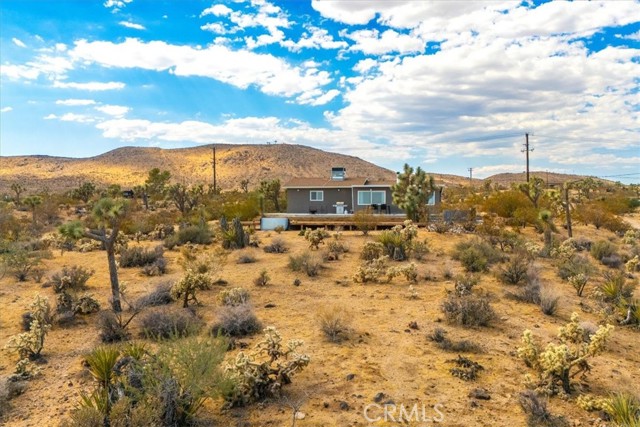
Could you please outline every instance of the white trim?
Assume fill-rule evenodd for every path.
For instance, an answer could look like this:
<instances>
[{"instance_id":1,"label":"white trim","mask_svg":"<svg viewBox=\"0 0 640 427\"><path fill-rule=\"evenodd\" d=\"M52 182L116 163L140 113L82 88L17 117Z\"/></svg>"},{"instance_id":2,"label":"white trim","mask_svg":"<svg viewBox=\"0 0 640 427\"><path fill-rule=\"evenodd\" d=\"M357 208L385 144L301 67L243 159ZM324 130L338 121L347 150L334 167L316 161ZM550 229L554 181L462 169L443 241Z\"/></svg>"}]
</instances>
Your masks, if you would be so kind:
<instances>
[{"instance_id":1,"label":"white trim","mask_svg":"<svg viewBox=\"0 0 640 427\"><path fill-rule=\"evenodd\" d=\"M386 191L374 190L360 190L358 191L357 192L357 196L358 206L369 206L374 203L373 202L373 193L382 193L382 202L376 204L386 204ZM361 193L364 194L364 193L368 193L370 194L369 199L370 203L361 203L360 195Z\"/></svg>"},{"instance_id":2,"label":"white trim","mask_svg":"<svg viewBox=\"0 0 640 427\"><path fill-rule=\"evenodd\" d=\"M324 190L311 190L309 193L309 200L312 201L316 202L320 202L324 201ZM314 193L318 193L316 194L316 198L311 197ZM317 197L320 196L319 198Z\"/></svg>"}]
</instances>

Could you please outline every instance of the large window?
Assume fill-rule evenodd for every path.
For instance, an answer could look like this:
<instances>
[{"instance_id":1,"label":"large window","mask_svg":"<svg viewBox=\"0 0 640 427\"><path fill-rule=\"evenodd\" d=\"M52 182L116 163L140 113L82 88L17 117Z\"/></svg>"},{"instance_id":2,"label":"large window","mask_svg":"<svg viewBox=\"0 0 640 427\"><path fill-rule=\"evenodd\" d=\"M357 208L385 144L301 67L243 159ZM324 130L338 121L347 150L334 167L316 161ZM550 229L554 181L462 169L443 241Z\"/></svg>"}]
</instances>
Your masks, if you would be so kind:
<instances>
[{"instance_id":1,"label":"large window","mask_svg":"<svg viewBox=\"0 0 640 427\"><path fill-rule=\"evenodd\" d=\"M380 205L386 203L386 191L374 191L370 190L368 191L358 191L358 205L369 205L376 204Z\"/></svg>"},{"instance_id":2,"label":"large window","mask_svg":"<svg viewBox=\"0 0 640 427\"><path fill-rule=\"evenodd\" d=\"M323 201L323 198L324 192L320 190L321 191L316 190L312 190L311 192L310 190L310 201Z\"/></svg>"},{"instance_id":3,"label":"large window","mask_svg":"<svg viewBox=\"0 0 640 427\"><path fill-rule=\"evenodd\" d=\"M431 192L428 198L427 205L431 205L431 206L435 205L436 194L435 191L433 192Z\"/></svg>"}]
</instances>

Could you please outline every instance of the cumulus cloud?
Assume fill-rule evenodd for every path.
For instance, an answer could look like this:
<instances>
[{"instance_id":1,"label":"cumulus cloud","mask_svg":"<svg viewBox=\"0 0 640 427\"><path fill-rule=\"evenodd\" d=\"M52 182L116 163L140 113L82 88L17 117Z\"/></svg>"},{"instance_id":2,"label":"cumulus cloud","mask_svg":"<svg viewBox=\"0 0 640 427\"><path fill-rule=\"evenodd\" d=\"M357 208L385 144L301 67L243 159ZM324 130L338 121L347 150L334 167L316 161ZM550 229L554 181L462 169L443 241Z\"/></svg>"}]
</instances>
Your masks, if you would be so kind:
<instances>
[{"instance_id":1,"label":"cumulus cloud","mask_svg":"<svg viewBox=\"0 0 640 427\"><path fill-rule=\"evenodd\" d=\"M266 94L289 97L322 87L331 81L329 73L325 71L292 66L285 61L270 54L260 54L244 50L235 51L223 45L213 45L200 49L189 46L174 45L159 41L145 42L136 39L128 38L123 43L78 41L70 52L70 56L75 60L96 63L105 67L132 68L160 71L168 71L177 76L195 76L211 78L244 89L252 85L257 87Z\"/></svg>"},{"instance_id":2,"label":"cumulus cloud","mask_svg":"<svg viewBox=\"0 0 640 427\"><path fill-rule=\"evenodd\" d=\"M100 106L96 106L95 109L110 116L121 117L125 115L131 108L125 106L111 105L102 105Z\"/></svg>"},{"instance_id":3,"label":"cumulus cloud","mask_svg":"<svg viewBox=\"0 0 640 427\"><path fill-rule=\"evenodd\" d=\"M280 43L281 45L294 52L297 52L303 49L343 49L348 47L348 43L342 40L336 40L329 34L327 30L315 27L310 27L308 32L304 32L299 40L295 42L292 40L286 40Z\"/></svg>"},{"instance_id":4,"label":"cumulus cloud","mask_svg":"<svg viewBox=\"0 0 640 427\"><path fill-rule=\"evenodd\" d=\"M146 29L143 25L129 21L121 21L120 20L119 25L123 26L127 28L139 30L146 30Z\"/></svg>"},{"instance_id":5,"label":"cumulus cloud","mask_svg":"<svg viewBox=\"0 0 640 427\"><path fill-rule=\"evenodd\" d=\"M71 113L67 113L62 115L50 114L44 117L45 120L57 120L69 122L84 123L91 123L96 121L93 117L86 115Z\"/></svg>"},{"instance_id":6,"label":"cumulus cloud","mask_svg":"<svg viewBox=\"0 0 640 427\"><path fill-rule=\"evenodd\" d=\"M6 113L11 111L14 109L10 106L5 106L7 107L3 107L0 109L0 113Z\"/></svg>"},{"instance_id":7,"label":"cumulus cloud","mask_svg":"<svg viewBox=\"0 0 640 427\"><path fill-rule=\"evenodd\" d=\"M356 43L350 47L350 50L363 52L368 55L379 55L396 52L402 54L422 52L425 47L425 42L418 37L408 34L402 34L390 29L380 33L377 29L371 30L359 30L345 35Z\"/></svg>"},{"instance_id":8,"label":"cumulus cloud","mask_svg":"<svg viewBox=\"0 0 640 427\"><path fill-rule=\"evenodd\" d=\"M222 4L216 4L202 11L202 12L199 17L203 17L208 15L221 16L225 16L230 14L234 11L233 10L226 6Z\"/></svg>"},{"instance_id":9,"label":"cumulus cloud","mask_svg":"<svg viewBox=\"0 0 640 427\"><path fill-rule=\"evenodd\" d=\"M115 13L122 9L128 4L132 2L134 0L106 0L103 4L105 8L111 9Z\"/></svg>"},{"instance_id":10,"label":"cumulus cloud","mask_svg":"<svg viewBox=\"0 0 640 427\"><path fill-rule=\"evenodd\" d=\"M67 99L63 100L56 100L55 104L57 105L72 106L84 106L93 105L97 103L93 100L89 99Z\"/></svg>"}]
</instances>

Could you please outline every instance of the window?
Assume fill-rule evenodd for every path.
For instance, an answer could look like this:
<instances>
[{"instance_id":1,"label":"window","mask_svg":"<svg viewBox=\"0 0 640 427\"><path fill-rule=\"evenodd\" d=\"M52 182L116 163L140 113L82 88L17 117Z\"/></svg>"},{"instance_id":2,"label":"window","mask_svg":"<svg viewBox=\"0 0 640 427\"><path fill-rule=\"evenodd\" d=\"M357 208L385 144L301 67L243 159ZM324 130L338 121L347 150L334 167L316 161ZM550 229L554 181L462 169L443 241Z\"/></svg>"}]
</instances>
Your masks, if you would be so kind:
<instances>
[{"instance_id":1,"label":"window","mask_svg":"<svg viewBox=\"0 0 640 427\"><path fill-rule=\"evenodd\" d=\"M374 191L370 190L368 191L358 191L358 205L369 205L376 204L380 205L386 203L386 191Z\"/></svg>"},{"instance_id":2,"label":"window","mask_svg":"<svg viewBox=\"0 0 640 427\"><path fill-rule=\"evenodd\" d=\"M435 191L431 193L428 198L427 205L431 205L431 206L435 205L435 198L436 196Z\"/></svg>"},{"instance_id":3,"label":"window","mask_svg":"<svg viewBox=\"0 0 640 427\"><path fill-rule=\"evenodd\" d=\"M323 191L313 190L311 191L310 192L310 201L323 201Z\"/></svg>"}]
</instances>

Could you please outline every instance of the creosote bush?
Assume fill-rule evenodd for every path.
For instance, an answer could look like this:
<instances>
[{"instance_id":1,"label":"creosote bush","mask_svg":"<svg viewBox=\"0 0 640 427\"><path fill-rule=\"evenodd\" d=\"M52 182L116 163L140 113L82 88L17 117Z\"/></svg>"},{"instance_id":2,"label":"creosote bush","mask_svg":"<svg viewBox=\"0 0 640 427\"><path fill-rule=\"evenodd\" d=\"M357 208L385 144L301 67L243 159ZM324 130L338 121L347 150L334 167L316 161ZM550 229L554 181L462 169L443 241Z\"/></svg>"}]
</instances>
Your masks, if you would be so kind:
<instances>
[{"instance_id":1,"label":"creosote bush","mask_svg":"<svg viewBox=\"0 0 640 427\"><path fill-rule=\"evenodd\" d=\"M297 255L290 255L288 265L291 270L295 272L302 271L307 274L308 277L314 277L319 275L320 271L323 267L323 261L320 256L309 251L306 251Z\"/></svg>"},{"instance_id":2,"label":"creosote bush","mask_svg":"<svg viewBox=\"0 0 640 427\"><path fill-rule=\"evenodd\" d=\"M161 310L156 309L142 314L139 319L140 327L142 332L141 336L158 340L167 339L174 337L183 337L192 335L199 331L202 326L202 322L189 309Z\"/></svg>"},{"instance_id":3,"label":"creosote bush","mask_svg":"<svg viewBox=\"0 0 640 427\"><path fill-rule=\"evenodd\" d=\"M310 362L309 355L298 353L298 348L302 346L303 342L299 340L291 340L285 345L278 331L272 327L266 327L264 331L264 339L256 345L251 353L240 352L233 363L226 365L225 371L232 384L231 390L223 396L229 406L243 406L268 397L279 397L283 386L290 384L294 375L304 369Z\"/></svg>"},{"instance_id":4,"label":"creosote bush","mask_svg":"<svg viewBox=\"0 0 640 427\"><path fill-rule=\"evenodd\" d=\"M169 283L162 283L157 285L155 289L144 295L137 300L135 305L140 308L171 304L174 300L171 295L171 291L172 285Z\"/></svg>"},{"instance_id":5,"label":"creosote bush","mask_svg":"<svg viewBox=\"0 0 640 427\"><path fill-rule=\"evenodd\" d=\"M551 395L557 394L561 389L564 393L570 394L572 390L571 379L579 374L585 376L590 370L588 360L605 350L607 340L614 328L612 325L600 326L596 332L589 340L585 342L585 333L580 323L578 314L573 312L570 323L561 327L558 334L559 344L549 343L544 348L535 341L530 330L525 330L522 337L522 346L517 349L518 356L523 359L526 365L535 370L538 377L536 381L527 376L527 381L530 386L546 394Z\"/></svg>"},{"instance_id":6,"label":"creosote bush","mask_svg":"<svg viewBox=\"0 0 640 427\"><path fill-rule=\"evenodd\" d=\"M526 283L528 279L527 274L530 267L530 261L521 254L516 254L510 258L508 262L498 271L498 278L502 283L510 285L520 285Z\"/></svg>"},{"instance_id":7,"label":"creosote bush","mask_svg":"<svg viewBox=\"0 0 640 427\"><path fill-rule=\"evenodd\" d=\"M254 284L261 287L266 286L268 285L271 279L270 278L266 269L263 269L258 276L254 280Z\"/></svg>"},{"instance_id":8,"label":"creosote bush","mask_svg":"<svg viewBox=\"0 0 640 427\"><path fill-rule=\"evenodd\" d=\"M504 257L501 253L494 248L488 243L478 239L474 240L464 241L457 244L453 253L453 259L460 261L467 272L482 272L487 271L492 264L502 261Z\"/></svg>"},{"instance_id":9,"label":"creosote bush","mask_svg":"<svg viewBox=\"0 0 640 427\"><path fill-rule=\"evenodd\" d=\"M220 291L217 297L218 301L223 305L228 306L235 306L245 304L249 302L250 297L250 293L246 289L239 287L234 287L236 288L231 288Z\"/></svg>"},{"instance_id":10,"label":"creosote bush","mask_svg":"<svg viewBox=\"0 0 640 427\"><path fill-rule=\"evenodd\" d=\"M318 312L317 315L318 322L321 330L330 342L337 343L348 340L352 331L351 324L352 314L345 307L336 305L321 308Z\"/></svg>"},{"instance_id":11,"label":"creosote bush","mask_svg":"<svg viewBox=\"0 0 640 427\"><path fill-rule=\"evenodd\" d=\"M560 294L548 285L540 288L540 300L539 305L542 312L546 315L553 316L556 312L558 308L558 304L560 299Z\"/></svg>"},{"instance_id":12,"label":"creosote bush","mask_svg":"<svg viewBox=\"0 0 640 427\"><path fill-rule=\"evenodd\" d=\"M462 296L462 297L453 294L448 296L442 304L441 309L445 315L447 322L469 327L474 327L489 326L493 319L495 319L496 315L487 297L475 295Z\"/></svg>"},{"instance_id":13,"label":"creosote bush","mask_svg":"<svg viewBox=\"0 0 640 427\"><path fill-rule=\"evenodd\" d=\"M289 249L284 240L279 237L273 238L270 244L263 247L264 252L269 253L278 253L276 254L286 253Z\"/></svg>"},{"instance_id":14,"label":"creosote bush","mask_svg":"<svg viewBox=\"0 0 640 427\"><path fill-rule=\"evenodd\" d=\"M255 314L251 305L246 303L235 305L224 305L217 313L217 320L211 331L214 336L221 335L235 337L241 337L253 334L259 331L263 327Z\"/></svg>"},{"instance_id":15,"label":"creosote bush","mask_svg":"<svg viewBox=\"0 0 640 427\"><path fill-rule=\"evenodd\" d=\"M164 251L162 246L158 246L153 249L146 249L140 246L132 246L120 249L120 255L119 264L121 268L142 267L153 264L159 259L163 258L163 253Z\"/></svg>"},{"instance_id":16,"label":"creosote bush","mask_svg":"<svg viewBox=\"0 0 640 427\"><path fill-rule=\"evenodd\" d=\"M396 225L390 230L384 230L378 237L377 241L383 245L383 254L396 261L402 261L408 259L411 253L414 239L417 237L418 232L418 228L411 220L407 220L401 225Z\"/></svg>"}]
</instances>

